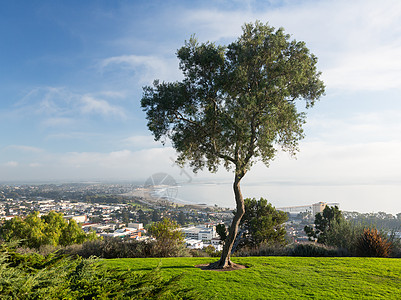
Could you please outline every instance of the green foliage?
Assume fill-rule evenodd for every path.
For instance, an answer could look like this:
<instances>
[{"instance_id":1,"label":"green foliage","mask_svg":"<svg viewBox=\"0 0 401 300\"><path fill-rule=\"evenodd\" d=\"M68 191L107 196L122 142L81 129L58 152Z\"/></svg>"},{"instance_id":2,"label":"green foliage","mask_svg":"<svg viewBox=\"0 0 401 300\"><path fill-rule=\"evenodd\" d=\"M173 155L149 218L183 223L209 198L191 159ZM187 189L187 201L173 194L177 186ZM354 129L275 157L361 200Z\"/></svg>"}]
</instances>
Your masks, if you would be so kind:
<instances>
[{"instance_id":1,"label":"green foliage","mask_svg":"<svg viewBox=\"0 0 401 300\"><path fill-rule=\"evenodd\" d=\"M224 242L226 240L227 236L227 229L224 223L216 225L216 232L219 236L222 242Z\"/></svg>"},{"instance_id":2,"label":"green foliage","mask_svg":"<svg viewBox=\"0 0 401 300\"><path fill-rule=\"evenodd\" d=\"M245 213L240 223L240 227L244 230L244 239L241 244L244 245L255 247L263 243L281 244L285 244L285 237L286 231L284 225L284 223L288 218L287 214L281 211L276 210L266 199L260 198L259 200L247 198L248 199L244 199L245 207Z\"/></svg>"},{"instance_id":3,"label":"green foliage","mask_svg":"<svg viewBox=\"0 0 401 300\"><path fill-rule=\"evenodd\" d=\"M87 235L73 219L68 221L63 218L63 214L52 211L45 215L39 217L39 212L34 212L30 214L24 219L17 217L5 221L3 225L0 228L0 233L1 239L7 242L13 240L20 240L22 246L26 246L30 248L35 248L37 249L44 245L58 246L59 245L64 246L76 243L81 243L87 240L91 240L96 239L96 234L93 232Z\"/></svg>"},{"instance_id":4,"label":"green foliage","mask_svg":"<svg viewBox=\"0 0 401 300\"><path fill-rule=\"evenodd\" d=\"M94 256L101 258L136 258L155 257L159 252L156 241L145 241L127 240L123 240L120 238L106 238L102 240L87 241L81 245L73 245L65 248L60 252L70 255L78 255L82 257L87 258Z\"/></svg>"},{"instance_id":5,"label":"green foliage","mask_svg":"<svg viewBox=\"0 0 401 300\"><path fill-rule=\"evenodd\" d=\"M183 250L184 246L184 237L179 225L178 226L177 222L168 218L163 218L163 220L152 224L148 232L156 239L156 247L157 251L156 256L164 257L171 256L179 256L179 252Z\"/></svg>"},{"instance_id":6,"label":"green foliage","mask_svg":"<svg viewBox=\"0 0 401 300\"><path fill-rule=\"evenodd\" d=\"M323 211L323 213L316 213L314 224L315 224L315 229L309 226L305 226L304 230L311 240L317 240L318 243L327 244L327 237L328 233L332 228L334 226L344 220L344 218L341 212L337 206L332 207L326 206Z\"/></svg>"},{"instance_id":7,"label":"green foliage","mask_svg":"<svg viewBox=\"0 0 401 300\"><path fill-rule=\"evenodd\" d=\"M310 243L292 244L284 246L280 244L263 243L255 247L246 246L235 252L236 257L257 256L291 256L314 257L341 257L350 256L349 252L345 249L321 244Z\"/></svg>"},{"instance_id":8,"label":"green foliage","mask_svg":"<svg viewBox=\"0 0 401 300\"><path fill-rule=\"evenodd\" d=\"M218 251L216 251L215 247L211 246L213 245L208 245L208 246L204 248L204 251L211 257L218 257L222 254Z\"/></svg>"},{"instance_id":9,"label":"green foliage","mask_svg":"<svg viewBox=\"0 0 401 300\"><path fill-rule=\"evenodd\" d=\"M387 257L390 255L390 251L393 244L385 238L379 233L377 229L372 229L366 228L363 232L359 237L356 244L356 251L358 256L379 257Z\"/></svg>"},{"instance_id":10,"label":"green foliage","mask_svg":"<svg viewBox=\"0 0 401 300\"><path fill-rule=\"evenodd\" d=\"M129 270L124 271L106 268L94 259L69 258L53 256L43 257L36 255L34 259L20 257L16 260L13 252L3 247L3 251L0 251L0 299L7 299L199 299L198 294L193 292L191 288L185 288L180 285L183 275L179 274L166 279L161 276L160 265L151 271L145 272L133 272Z\"/></svg>"},{"instance_id":11,"label":"green foliage","mask_svg":"<svg viewBox=\"0 0 401 300\"><path fill-rule=\"evenodd\" d=\"M302 42L292 41L282 28L277 29L258 22L243 25L243 33L237 40L226 47L207 42L200 45L193 36L177 53L184 78L181 82L160 82L155 80L153 86L144 87L141 105L147 116L147 126L157 140L164 141L169 138L178 153L177 162L182 165L188 162L195 172L205 168L215 173L222 164L227 170L235 169L235 176L233 188L237 207L237 214L233 219L220 262L227 266L231 248L234 242L240 220L243 214L243 200L240 188L240 181L256 161L262 160L267 166L275 156L278 147L295 155L299 140L304 137L302 127L305 122L305 114L298 112L295 100L304 100L307 108L312 106L324 92L324 86L316 67L317 59Z\"/></svg>"},{"instance_id":12,"label":"green foliage","mask_svg":"<svg viewBox=\"0 0 401 300\"><path fill-rule=\"evenodd\" d=\"M288 256L290 255L289 246L283 246L282 244L262 243L258 245L253 247L247 246L241 248L235 252L235 256L239 257L256 256Z\"/></svg>"},{"instance_id":13,"label":"green foliage","mask_svg":"<svg viewBox=\"0 0 401 300\"><path fill-rule=\"evenodd\" d=\"M181 282L184 287L190 287L202 294L202 299L341 299L401 299L401 260L380 258L336 257L275 257L232 257L233 262L247 266L246 269L228 272L205 271L193 266L200 264L207 264L214 261L214 258L162 258L161 276L168 278L186 272ZM105 260L100 262L112 269L129 270L133 271L150 270L159 264L160 259L156 258L150 259L125 259Z\"/></svg>"},{"instance_id":14,"label":"green foliage","mask_svg":"<svg viewBox=\"0 0 401 300\"><path fill-rule=\"evenodd\" d=\"M221 161L227 169L232 163L238 172L248 170L255 159L260 159L267 164L276 155L274 146L278 145L292 153L296 150L298 140L303 137L302 126L306 115L297 112L295 100L304 99L309 107L324 93L324 84L319 78L320 74L316 69L317 58L309 52L304 43L291 40L289 35L281 28L277 30L260 22L243 25L243 33L238 40L225 47L209 43L199 44L193 36L177 53L184 76L184 81L170 83L155 81L153 86L145 86L141 104L147 115L149 129L154 135L156 140L171 139L174 147L179 154L178 162L188 161L195 171L206 167L212 172L216 171Z\"/></svg>"},{"instance_id":15,"label":"green foliage","mask_svg":"<svg viewBox=\"0 0 401 300\"><path fill-rule=\"evenodd\" d=\"M314 257L337 257L348 256L348 252L335 247L325 246L327 245L308 243L304 243L306 244L297 244L292 247L289 252L289 255L293 256Z\"/></svg>"},{"instance_id":16,"label":"green foliage","mask_svg":"<svg viewBox=\"0 0 401 300\"><path fill-rule=\"evenodd\" d=\"M344 219L340 219L339 221L331 224L330 230L327 231L326 236L326 245L336 247L342 249L346 251L351 255L356 255L356 244L359 237L363 231L363 226L354 223L350 221Z\"/></svg>"}]
</instances>

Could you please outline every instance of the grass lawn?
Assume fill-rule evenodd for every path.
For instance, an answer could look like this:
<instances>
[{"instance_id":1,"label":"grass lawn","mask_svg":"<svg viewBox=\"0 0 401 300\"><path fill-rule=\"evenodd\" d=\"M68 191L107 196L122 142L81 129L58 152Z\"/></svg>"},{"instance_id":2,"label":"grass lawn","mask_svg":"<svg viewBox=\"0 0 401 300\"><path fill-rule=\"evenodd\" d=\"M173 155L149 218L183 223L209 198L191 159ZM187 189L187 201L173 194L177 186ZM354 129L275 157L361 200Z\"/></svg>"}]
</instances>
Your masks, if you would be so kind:
<instances>
[{"instance_id":1,"label":"grass lawn","mask_svg":"<svg viewBox=\"0 0 401 300\"><path fill-rule=\"evenodd\" d=\"M167 278L181 273L185 273L182 281L182 285L193 288L201 293L205 299L304 299L308 298L315 299L401 299L401 259L363 258L321 258L287 257L241 257L232 259L236 263L247 265L247 269L226 272L204 271L194 267L198 264L205 264L216 260L216 258L164 258L128 259L112 259L102 261L107 267L136 271L152 270L161 262L162 275Z\"/></svg>"}]
</instances>

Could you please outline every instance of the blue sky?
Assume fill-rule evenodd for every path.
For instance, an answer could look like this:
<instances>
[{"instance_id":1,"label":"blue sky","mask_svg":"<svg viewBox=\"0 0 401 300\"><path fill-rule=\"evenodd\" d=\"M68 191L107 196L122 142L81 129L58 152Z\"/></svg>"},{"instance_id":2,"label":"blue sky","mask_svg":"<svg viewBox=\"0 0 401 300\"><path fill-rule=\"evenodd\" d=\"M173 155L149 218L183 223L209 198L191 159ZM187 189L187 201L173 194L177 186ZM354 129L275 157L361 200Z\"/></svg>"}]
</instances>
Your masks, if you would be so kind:
<instances>
[{"instance_id":1,"label":"blue sky","mask_svg":"<svg viewBox=\"0 0 401 300\"><path fill-rule=\"evenodd\" d=\"M282 26L294 39L303 40L319 60L319 68L327 87L326 94L314 108L308 111L308 122L305 127L306 138L301 142L297 161L281 153L268 169L261 164L256 165L244 180L244 186L269 184L273 192L267 192L272 199L279 199L276 207L283 203L308 204L317 201L339 202L347 210L401 212L401 40L401 1L350 1L164 1L3 1L0 19L0 181L99 180L143 180L157 172L171 173L179 178L179 170L170 162L175 156L174 149L156 144L147 129L145 117L139 106L143 87L156 79L171 81L182 79L175 53L193 33L200 40L226 44L238 38L243 23L261 20L277 28ZM232 175L222 170L213 176L204 171L193 178L199 181L230 181Z\"/></svg>"}]
</instances>

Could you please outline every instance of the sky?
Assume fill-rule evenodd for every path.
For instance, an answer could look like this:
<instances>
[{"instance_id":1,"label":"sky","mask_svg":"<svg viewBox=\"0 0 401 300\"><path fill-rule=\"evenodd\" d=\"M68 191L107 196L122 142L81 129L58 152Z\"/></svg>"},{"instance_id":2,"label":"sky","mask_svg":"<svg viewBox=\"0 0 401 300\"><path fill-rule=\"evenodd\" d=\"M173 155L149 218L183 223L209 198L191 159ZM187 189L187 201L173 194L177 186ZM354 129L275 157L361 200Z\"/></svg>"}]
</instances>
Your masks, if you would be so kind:
<instances>
[{"instance_id":1,"label":"sky","mask_svg":"<svg viewBox=\"0 0 401 300\"><path fill-rule=\"evenodd\" d=\"M170 1L17 1L1 1L0 19L0 182L97 181L114 181L119 180L141 182L156 173L171 174L181 185L190 182L202 199L223 197L217 193L202 187L204 183L226 184L221 190L228 194L227 201L234 201L229 187L233 174L221 168L216 175L205 171L194 175L189 168L181 169L173 162L177 155L172 147L155 142L146 126L146 117L140 106L143 86L150 85L155 80L174 81L183 79L175 53L194 33L200 42L209 41L224 45L236 40L241 34L243 24L259 20L276 28L283 27L292 39L305 41L307 46L318 58L318 67L327 92L315 106L307 111L306 137L300 143L300 151L295 159L281 152L268 168L259 162L243 179L243 191L246 197L265 197L276 206L306 205L320 201L340 204L340 209L364 212L386 211L392 214L401 211L401 0L315 1L311 0L287 1Z\"/></svg>"}]
</instances>

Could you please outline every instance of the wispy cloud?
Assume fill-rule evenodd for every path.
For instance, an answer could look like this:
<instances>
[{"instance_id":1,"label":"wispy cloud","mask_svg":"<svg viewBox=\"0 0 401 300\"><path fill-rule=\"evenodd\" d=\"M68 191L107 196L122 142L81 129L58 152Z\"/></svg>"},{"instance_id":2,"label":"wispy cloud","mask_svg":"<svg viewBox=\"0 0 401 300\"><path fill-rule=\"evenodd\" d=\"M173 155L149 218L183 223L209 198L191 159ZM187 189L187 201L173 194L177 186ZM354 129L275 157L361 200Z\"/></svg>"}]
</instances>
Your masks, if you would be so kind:
<instances>
[{"instance_id":1,"label":"wispy cloud","mask_svg":"<svg viewBox=\"0 0 401 300\"><path fill-rule=\"evenodd\" d=\"M52 117L42 121L42 124L47 127L58 127L63 126L61 127L73 125L75 121L73 118L61 117Z\"/></svg>"},{"instance_id":2,"label":"wispy cloud","mask_svg":"<svg viewBox=\"0 0 401 300\"><path fill-rule=\"evenodd\" d=\"M122 144L135 147L136 149L141 148L151 148L160 147L161 143L160 142L156 142L152 136L148 135L149 136L139 135L134 135L129 137L122 140Z\"/></svg>"},{"instance_id":3,"label":"wispy cloud","mask_svg":"<svg viewBox=\"0 0 401 300\"><path fill-rule=\"evenodd\" d=\"M85 114L89 114L87 113L94 114L98 114L106 116L115 116L123 118L127 118L125 112L123 108L115 105L111 105L110 103L105 100L101 99L98 99L92 96L88 95L84 95L81 99L82 106L81 107L81 112Z\"/></svg>"},{"instance_id":4,"label":"wispy cloud","mask_svg":"<svg viewBox=\"0 0 401 300\"><path fill-rule=\"evenodd\" d=\"M40 153L44 152L44 150L40 148L31 146L21 145L12 145L5 147L10 150L17 151L27 152L34 153Z\"/></svg>"},{"instance_id":5,"label":"wispy cloud","mask_svg":"<svg viewBox=\"0 0 401 300\"><path fill-rule=\"evenodd\" d=\"M101 136L101 133L90 132L74 131L70 131L66 132L61 132L47 135L45 140L53 140L51 139L60 140L86 140L90 138L97 138Z\"/></svg>"},{"instance_id":6,"label":"wispy cloud","mask_svg":"<svg viewBox=\"0 0 401 300\"><path fill-rule=\"evenodd\" d=\"M340 116L342 118L329 118L326 116L314 116L313 118L309 118L305 130L313 132L313 139L332 143L345 144L375 142L388 142L397 141L401 135L401 111L397 110L383 110L381 111L365 113L356 113L348 117Z\"/></svg>"},{"instance_id":7,"label":"wispy cloud","mask_svg":"<svg viewBox=\"0 0 401 300\"><path fill-rule=\"evenodd\" d=\"M369 0L341 1L320 1L286 2L286 5L256 9L256 3L243 5L238 10L218 10L214 8L197 10L193 9L185 12L185 17L181 19L182 26L195 28L197 34L201 40L222 41L231 40L241 34L241 25L246 22L253 22L257 19L277 27L282 26L298 40L305 40L312 51L318 56L324 79L328 87L349 90L381 90L401 87L401 2L396 0L375 1Z\"/></svg>"},{"instance_id":8,"label":"wispy cloud","mask_svg":"<svg viewBox=\"0 0 401 300\"><path fill-rule=\"evenodd\" d=\"M19 163L16 161L9 161L4 164L6 167L18 167Z\"/></svg>"},{"instance_id":9,"label":"wispy cloud","mask_svg":"<svg viewBox=\"0 0 401 300\"><path fill-rule=\"evenodd\" d=\"M118 72L127 73L127 76L136 79L138 85L148 84L152 83L154 79L169 80L175 80L180 78L180 73L178 70L178 62L175 57L173 58L168 58L160 56L144 56L131 54L133 55L126 55L110 57L101 61L100 66L101 69L104 73L117 70Z\"/></svg>"},{"instance_id":10,"label":"wispy cloud","mask_svg":"<svg viewBox=\"0 0 401 300\"><path fill-rule=\"evenodd\" d=\"M46 126L64 126L73 123L82 114L95 114L103 116L116 116L120 118L126 118L126 113L123 107L111 103L108 99L112 99L124 97L124 93L110 91L82 94L73 92L66 88L62 87L38 87L27 93L16 105L17 112L21 115L33 115L46 117L41 123Z\"/></svg>"}]
</instances>

